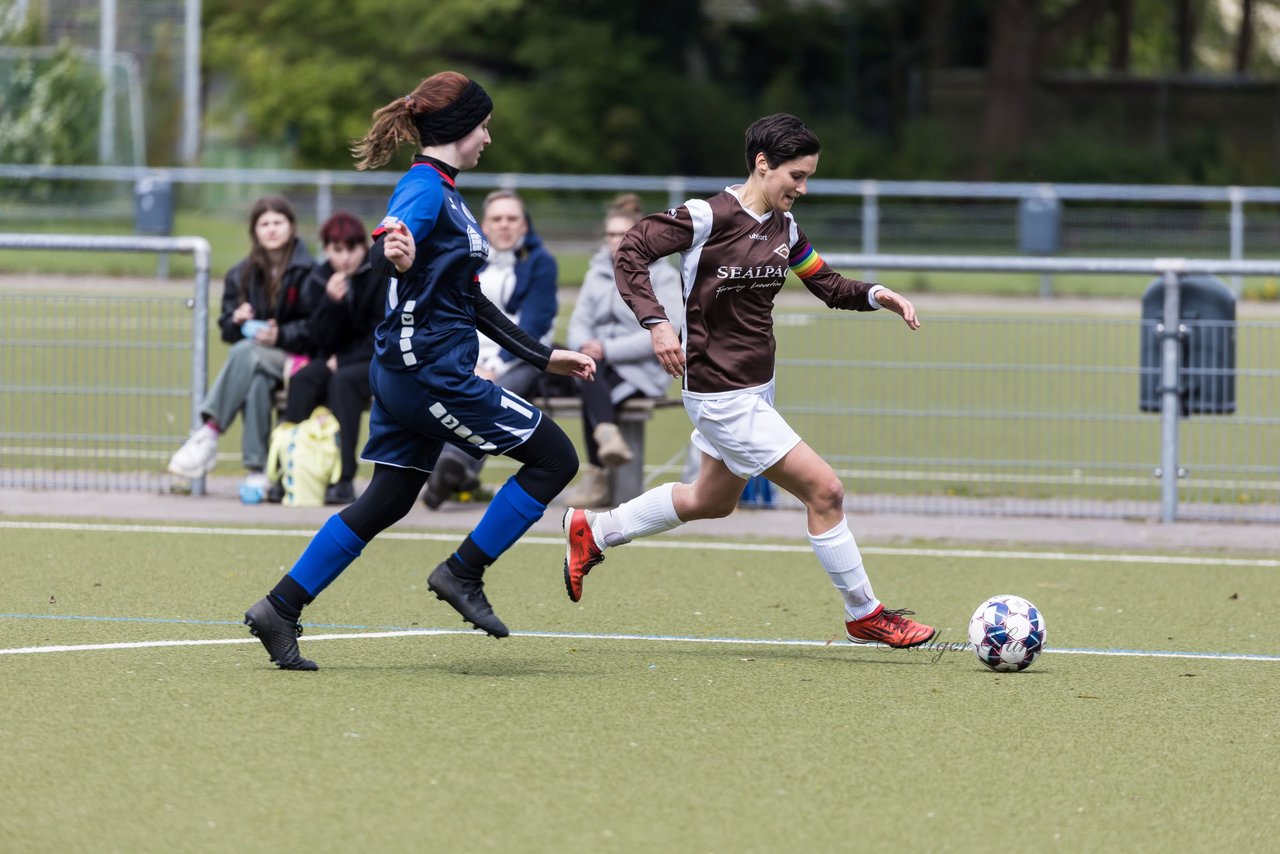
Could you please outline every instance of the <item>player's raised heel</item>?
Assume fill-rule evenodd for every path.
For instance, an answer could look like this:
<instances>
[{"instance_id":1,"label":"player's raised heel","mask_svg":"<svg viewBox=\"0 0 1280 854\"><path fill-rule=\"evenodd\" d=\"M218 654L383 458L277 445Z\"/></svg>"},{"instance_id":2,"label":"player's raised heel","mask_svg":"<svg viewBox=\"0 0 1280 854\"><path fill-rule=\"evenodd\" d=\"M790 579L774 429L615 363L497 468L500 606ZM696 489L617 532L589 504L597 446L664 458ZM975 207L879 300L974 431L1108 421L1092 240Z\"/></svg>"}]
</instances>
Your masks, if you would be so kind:
<instances>
[{"instance_id":1,"label":"player's raised heel","mask_svg":"<svg viewBox=\"0 0 1280 854\"><path fill-rule=\"evenodd\" d=\"M283 670L316 671L319 667L315 662L301 656L296 639L302 634L302 625L279 614L267 598L262 598L245 612L244 623L261 642L270 656L271 661Z\"/></svg>"},{"instance_id":2,"label":"player's raised heel","mask_svg":"<svg viewBox=\"0 0 1280 854\"><path fill-rule=\"evenodd\" d=\"M887 610L881 605L867 617L853 621L846 621L846 634L849 641L856 644L868 644L881 643L894 648L910 648L926 643L937 634L934 628L908 619L914 612L905 609Z\"/></svg>"},{"instance_id":3,"label":"player's raised heel","mask_svg":"<svg viewBox=\"0 0 1280 854\"><path fill-rule=\"evenodd\" d=\"M590 570L604 561L604 554L596 544L590 525L588 511L578 508L568 507L562 519L562 529L566 538L566 555L564 563L564 576L567 593L572 602L580 602L583 592L583 580Z\"/></svg>"},{"instance_id":4,"label":"player's raised heel","mask_svg":"<svg viewBox=\"0 0 1280 854\"><path fill-rule=\"evenodd\" d=\"M440 599L446 602L459 612L464 620L495 638L506 638L510 631L495 614L483 591L483 581L458 578L449 568L446 562L441 562L429 576L428 587Z\"/></svg>"}]
</instances>

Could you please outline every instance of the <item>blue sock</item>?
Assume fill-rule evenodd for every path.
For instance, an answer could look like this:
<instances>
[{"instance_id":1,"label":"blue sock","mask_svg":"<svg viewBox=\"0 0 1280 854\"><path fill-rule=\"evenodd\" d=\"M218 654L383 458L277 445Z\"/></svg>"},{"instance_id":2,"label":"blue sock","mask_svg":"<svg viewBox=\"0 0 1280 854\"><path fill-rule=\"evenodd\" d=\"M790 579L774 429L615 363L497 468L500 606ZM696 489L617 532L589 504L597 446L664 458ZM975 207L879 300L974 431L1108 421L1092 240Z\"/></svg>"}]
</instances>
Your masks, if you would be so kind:
<instances>
[{"instance_id":1,"label":"blue sock","mask_svg":"<svg viewBox=\"0 0 1280 854\"><path fill-rule=\"evenodd\" d=\"M470 537L480 549L495 560L522 536L545 512L546 506L532 497L521 487L513 475L500 489L491 501L487 510Z\"/></svg>"},{"instance_id":2,"label":"blue sock","mask_svg":"<svg viewBox=\"0 0 1280 854\"><path fill-rule=\"evenodd\" d=\"M323 590L360 555L365 543L357 537L340 517L335 514L320 529L287 575L314 597Z\"/></svg>"}]
</instances>

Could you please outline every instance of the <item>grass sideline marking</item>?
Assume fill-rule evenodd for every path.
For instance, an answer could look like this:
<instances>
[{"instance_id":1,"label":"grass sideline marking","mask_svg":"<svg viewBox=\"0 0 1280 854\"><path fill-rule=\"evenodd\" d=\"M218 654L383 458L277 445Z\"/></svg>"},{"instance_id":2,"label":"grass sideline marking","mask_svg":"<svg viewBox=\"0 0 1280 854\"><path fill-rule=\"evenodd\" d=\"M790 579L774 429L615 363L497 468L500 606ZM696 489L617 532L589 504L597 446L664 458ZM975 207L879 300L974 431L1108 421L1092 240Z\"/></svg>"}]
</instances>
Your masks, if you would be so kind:
<instances>
[{"instance_id":1,"label":"grass sideline marking","mask_svg":"<svg viewBox=\"0 0 1280 854\"><path fill-rule=\"evenodd\" d=\"M979 559L1029 560L1223 567L1280 568L1280 559L1205 557L1151 554L1133 555L1108 553L1064 552L1042 552L1010 550L859 546L862 554ZM297 537L313 538L317 528L240 528L106 523L30 522L0 520L0 529L189 535ZM629 548L678 550L761 552L795 554L812 554L812 548L806 545L724 542L668 538L631 542ZM455 532L445 533L384 531L377 536L382 540L456 542L461 535ZM527 535L518 541L525 544L564 546L564 540L559 536Z\"/></svg>"},{"instance_id":2,"label":"grass sideline marking","mask_svg":"<svg viewBox=\"0 0 1280 854\"><path fill-rule=\"evenodd\" d=\"M925 652L937 655L939 651L960 651L946 642L925 645L914 650L893 650L877 645L859 645L832 640L776 639L534 631L511 632L512 637L561 640L595 640L633 642L792 647L830 647L899 653ZM145 641L7 648L0 649L0 655L8 655L245 644L258 644L256 637ZM1074 649L1047 647L1044 653L1117 657L1162 658L1280 663L1280 655L1121 649ZM395 629L304 635L304 642L340 640L459 635L483 636L474 630L429 628L425 629ZM149 622L148 618L108 618L60 616L53 619L118 620ZM3 614L0 618L17 618L50 619L41 615ZM183 622L206 625L212 621L155 620L164 623Z\"/></svg>"}]
</instances>

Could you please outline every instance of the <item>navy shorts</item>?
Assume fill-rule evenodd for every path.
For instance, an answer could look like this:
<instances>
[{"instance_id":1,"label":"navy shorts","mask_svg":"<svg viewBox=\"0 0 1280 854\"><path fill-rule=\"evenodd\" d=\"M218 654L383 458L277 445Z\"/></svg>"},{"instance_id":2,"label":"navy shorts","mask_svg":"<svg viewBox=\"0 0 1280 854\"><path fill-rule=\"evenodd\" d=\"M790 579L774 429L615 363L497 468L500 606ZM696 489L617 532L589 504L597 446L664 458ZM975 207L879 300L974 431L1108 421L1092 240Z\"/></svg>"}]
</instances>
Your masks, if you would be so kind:
<instances>
[{"instance_id":1,"label":"navy shorts","mask_svg":"<svg viewBox=\"0 0 1280 854\"><path fill-rule=\"evenodd\" d=\"M542 412L519 396L475 375L439 371L428 366L413 372L390 371L382 368L375 359L370 366L370 379L373 396L369 424L369 437L361 456L365 461L432 472L444 443L451 443L475 458L506 453L526 441L541 421Z\"/></svg>"}]
</instances>

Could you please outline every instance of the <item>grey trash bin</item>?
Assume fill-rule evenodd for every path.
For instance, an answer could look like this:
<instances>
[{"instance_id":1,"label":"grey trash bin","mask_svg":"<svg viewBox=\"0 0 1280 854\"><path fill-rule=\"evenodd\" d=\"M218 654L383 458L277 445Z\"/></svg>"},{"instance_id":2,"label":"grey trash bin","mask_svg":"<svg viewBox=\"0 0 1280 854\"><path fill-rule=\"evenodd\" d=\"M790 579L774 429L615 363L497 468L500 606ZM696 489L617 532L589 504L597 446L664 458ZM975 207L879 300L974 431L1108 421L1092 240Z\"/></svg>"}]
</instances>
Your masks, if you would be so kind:
<instances>
[{"instance_id":1,"label":"grey trash bin","mask_svg":"<svg viewBox=\"0 0 1280 854\"><path fill-rule=\"evenodd\" d=\"M138 180L135 185L135 230L136 234L166 236L172 234L174 217L173 184L166 179L146 177Z\"/></svg>"},{"instance_id":2,"label":"grey trash bin","mask_svg":"<svg viewBox=\"0 0 1280 854\"><path fill-rule=\"evenodd\" d=\"M1204 275L1179 276L1180 352L1180 368L1178 376L1178 393L1182 415L1201 414L1232 414L1236 408L1236 299L1228 286L1216 277ZM1140 409L1144 412L1159 412L1162 408L1161 381L1161 335L1159 330L1163 321L1165 288L1163 279L1155 279L1143 294L1140 354Z\"/></svg>"},{"instance_id":3,"label":"grey trash bin","mask_svg":"<svg viewBox=\"0 0 1280 854\"><path fill-rule=\"evenodd\" d=\"M1059 200L1055 197L1043 196L1031 196L1020 199L1017 224L1019 252L1028 255L1057 255L1060 250L1061 218L1061 208Z\"/></svg>"}]
</instances>

